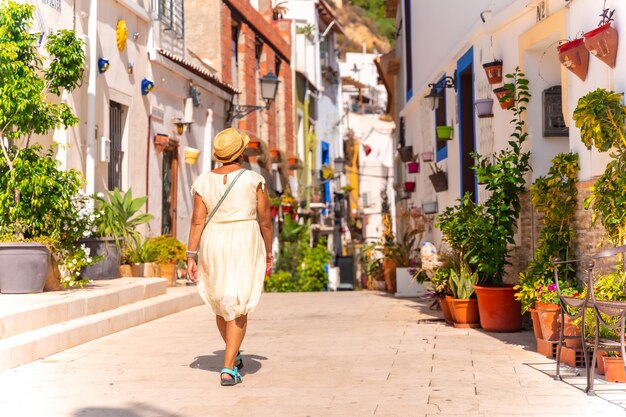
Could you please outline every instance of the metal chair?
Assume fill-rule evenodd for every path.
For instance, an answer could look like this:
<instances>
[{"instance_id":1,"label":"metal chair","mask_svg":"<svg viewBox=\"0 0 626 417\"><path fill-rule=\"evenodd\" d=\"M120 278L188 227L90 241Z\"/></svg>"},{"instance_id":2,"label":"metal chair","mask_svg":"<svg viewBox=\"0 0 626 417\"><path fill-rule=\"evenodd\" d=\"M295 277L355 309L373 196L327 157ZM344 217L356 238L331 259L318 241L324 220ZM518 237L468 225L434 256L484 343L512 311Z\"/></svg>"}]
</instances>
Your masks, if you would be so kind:
<instances>
[{"instance_id":1,"label":"metal chair","mask_svg":"<svg viewBox=\"0 0 626 417\"><path fill-rule=\"evenodd\" d=\"M593 310L595 318L595 337L593 341L593 356L591 364L593 366L588 367L588 383L586 391L588 395L595 395L594 386L595 366L599 349L600 351L616 351L621 353L623 360L626 356L625 335L626 301L616 301L598 300L595 298L593 274L589 274L587 286L590 297L588 306ZM599 261L605 262L605 258L618 257L616 261L606 265L616 266L621 263L622 272L626 274L626 245L602 251L592 257L589 263L592 269L598 266ZM618 330L619 334L618 338L610 338L600 337L600 331L602 327L609 329ZM583 346L589 346L592 344L588 343Z\"/></svg>"},{"instance_id":2,"label":"metal chair","mask_svg":"<svg viewBox=\"0 0 626 417\"><path fill-rule=\"evenodd\" d=\"M576 263L581 262L577 260L561 261L557 258L552 259L554 273L554 278L561 307L560 312L560 332L556 355L556 374L554 378L558 380L563 380L560 373L561 357L561 351L565 339L573 339L580 338L583 346L583 354L587 378L587 386L585 392L588 392L590 385L589 374L590 364L585 341L586 339L584 325L582 327L581 335L565 336L565 316L572 320L581 317L584 324L586 311L591 297L588 290L584 298L563 295L561 291L559 280L558 266L563 264ZM583 263L587 274L587 282L591 282L592 273L594 265L593 261L588 261Z\"/></svg>"}]
</instances>

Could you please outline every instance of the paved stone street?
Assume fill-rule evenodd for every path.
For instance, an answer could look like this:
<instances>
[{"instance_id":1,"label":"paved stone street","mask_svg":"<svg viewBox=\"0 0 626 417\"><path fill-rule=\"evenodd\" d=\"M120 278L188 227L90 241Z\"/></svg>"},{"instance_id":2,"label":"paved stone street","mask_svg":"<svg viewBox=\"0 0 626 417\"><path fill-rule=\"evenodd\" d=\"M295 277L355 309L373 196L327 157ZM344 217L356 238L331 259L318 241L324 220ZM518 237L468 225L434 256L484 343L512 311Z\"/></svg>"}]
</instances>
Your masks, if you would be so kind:
<instances>
[{"instance_id":1,"label":"paved stone street","mask_svg":"<svg viewBox=\"0 0 626 417\"><path fill-rule=\"evenodd\" d=\"M481 331L454 329L438 321L439 315L428 310L426 301L402 300L371 292L334 293L265 294L258 309L251 318L243 352L245 365L244 382L236 387L220 387L218 372L221 368L222 344L207 307L198 307L95 340L44 359L0 374L0 417L111 417L280 416L540 416L608 416L625 415L624 409L601 398L587 396L578 388L567 383L555 381L540 369L553 372L552 361L533 352L532 334L528 332L503 335L488 334ZM614 390L624 386L606 383Z\"/></svg>"}]
</instances>

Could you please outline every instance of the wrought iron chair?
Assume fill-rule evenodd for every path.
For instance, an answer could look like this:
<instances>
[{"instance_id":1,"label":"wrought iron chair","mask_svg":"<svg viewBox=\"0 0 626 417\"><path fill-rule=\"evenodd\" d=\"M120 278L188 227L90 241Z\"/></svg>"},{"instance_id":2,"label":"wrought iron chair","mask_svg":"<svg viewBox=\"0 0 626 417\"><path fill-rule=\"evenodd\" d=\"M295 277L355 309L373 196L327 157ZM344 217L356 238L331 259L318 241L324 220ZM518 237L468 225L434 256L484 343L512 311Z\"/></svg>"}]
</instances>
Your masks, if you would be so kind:
<instances>
[{"instance_id":1,"label":"wrought iron chair","mask_svg":"<svg viewBox=\"0 0 626 417\"><path fill-rule=\"evenodd\" d=\"M625 335L626 301L616 301L598 300L595 298L593 274L590 274L587 286L590 297L588 307L592 308L595 318L595 335L592 346L593 350L592 366L588 367L588 376L587 395L595 395L594 388L595 366L597 359L598 351L607 351L620 352L624 360L626 356ZM626 273L626 245L602 251L592 257L589 263L592 269L598 267L600 262L609 266L616 266L620 264L622 273ZM612 338L600 337L600 331L602 327L609 329L618 330L618 337ZM618 258L611 262L607 262L607 258ZM591 347L591 342L585 345Z\"/></svg>"},{"instance_id":2,"label":"wrought iron chair","mask_svg":"<svg viewBox=\"0 0 626 417\"><path fill-rule=\"evenodd\" d=\"M590 387L589 372L590 367L589 354L585 341L586 339L584 325L582 327L581 335L565 335L565 318L567 317L571 320L581 318L584 324L586 311L590 300L590 295L588 290L584 298L563 295L560 287L559 278L559 265L574 263L580 263L579 260L560 261L557 257L552 260L554 272L554 278L561 307L560 312L560 332L556 355L556 374L554 378L558 380L563 380L560 373L561 363L561 353L563 344L566 339L575 339L580 338L583 349L583 355L587 378L587 382L586 393ZM587 282L591 282L592 273L594 265L593 261L585 261L583 265L587 273Z\"/></svg>"}]
</instances>

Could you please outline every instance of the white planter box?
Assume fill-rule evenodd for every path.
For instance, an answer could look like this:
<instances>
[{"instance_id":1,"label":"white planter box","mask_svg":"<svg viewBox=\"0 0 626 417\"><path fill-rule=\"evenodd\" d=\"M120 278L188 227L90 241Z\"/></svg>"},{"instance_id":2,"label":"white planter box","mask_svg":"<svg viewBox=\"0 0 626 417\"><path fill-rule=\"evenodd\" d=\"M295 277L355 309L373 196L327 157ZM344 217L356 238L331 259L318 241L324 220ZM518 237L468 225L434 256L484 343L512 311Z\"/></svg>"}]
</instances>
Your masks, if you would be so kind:
<instances>
[{"instance_id":1,"label":"white planter box","mask_svg":"<svg viewBox=\"0 0 626 417\"><path fill-rule=\"evenodd\" d=\"M409 268L400 268L400 267L396 269L397 292L395 293L395 297L416 297L424 295L427 292L423 285L412 279L411 274L408 272Z\"/></svg>"},{"instance_id":2,"label":"white planter box","mask_svg":"<svg viewBox=\"0 0 626 417\"><path fill-rule=\"evenodd\" d=\"M328 273L328 287L329 291L337 291L338 285L339 285L340 275L339 276L340 271L339 267L330 267Z\"/></svg>"}]
</instances>

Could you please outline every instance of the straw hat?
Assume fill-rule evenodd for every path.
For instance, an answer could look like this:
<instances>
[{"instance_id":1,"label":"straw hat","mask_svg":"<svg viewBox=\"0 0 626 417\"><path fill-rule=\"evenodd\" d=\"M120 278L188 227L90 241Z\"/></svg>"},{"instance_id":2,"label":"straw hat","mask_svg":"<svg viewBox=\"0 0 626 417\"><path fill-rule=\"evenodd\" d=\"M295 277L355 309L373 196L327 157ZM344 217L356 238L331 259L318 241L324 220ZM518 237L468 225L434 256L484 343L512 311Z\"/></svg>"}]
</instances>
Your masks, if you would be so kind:
<instances>
[{"instance_id":1,"label":"straw hat","mask_svg":"<svg viewBox=\"0 0 626 417\"><path fill-rule=\"evenodd\" d=\"M227 128L218 133L213 140L213 159L222 163L228 163L237 159L245 150L250 140L247 134L233 128Z\"/></svg>"}]
</instances>

